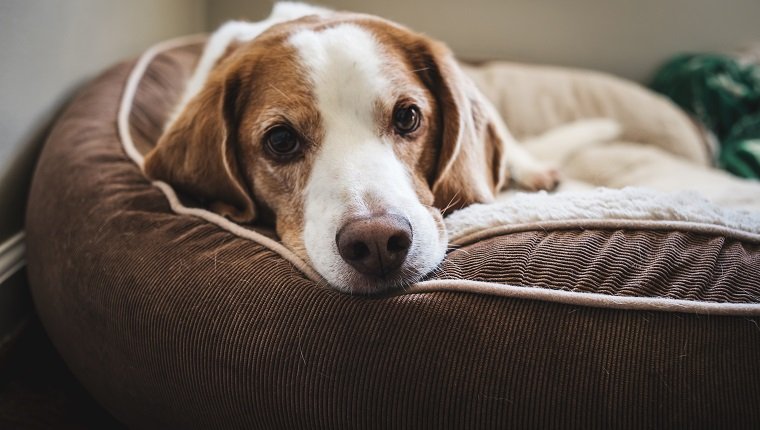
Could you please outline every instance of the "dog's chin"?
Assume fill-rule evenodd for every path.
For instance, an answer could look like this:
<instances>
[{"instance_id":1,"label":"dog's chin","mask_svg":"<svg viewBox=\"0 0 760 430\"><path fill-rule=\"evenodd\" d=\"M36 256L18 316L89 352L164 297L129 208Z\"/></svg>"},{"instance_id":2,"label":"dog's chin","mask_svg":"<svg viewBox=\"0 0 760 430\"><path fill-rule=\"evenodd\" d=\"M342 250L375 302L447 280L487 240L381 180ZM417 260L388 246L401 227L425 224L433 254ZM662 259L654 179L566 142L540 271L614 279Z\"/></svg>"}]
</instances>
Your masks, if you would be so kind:
<instances>
[{"instance_id":1,"label":"dog's chin","mask_svg":"<svg viewBox=\"0 0 760 430\"><path fill-rule=\"evenodd\" d=\"M379 295L392 293L398 291L402 291L425 276L436 268L434 267L430 268L422 273L418 270L413 268L406 269L402 268L399 273L381 278L367 276L360 273L348 266L340 270L336 277L328 274L323 274L334 288L344 293L360 295Z\"/></svg>"},{"instance_id":2,"label":"dog's chin","mask_svg":"<svg viewBox=\"0 0 760 430\"><path fill-rule=\"evenodd\" d=\"M445 242L441 242L429 248L427 253L419 254L419 243L413 249L413 257L405 262L397 271L384 277L369 276L361 273L346 263L341 261L331 266L331 270L326 270L320 273L332 287L344 293L360 295L374 295L389 294L407 289L411 285L423 279L436 270L444 258L446 249Z\"/></svg>"},{"instance_id":3,"label":"dog's chin","mask_svg":"<svg viewBox=\"0 0 760 430\"><path fill-rule=\"evenodd\" d=\"M292 243L285 242L286 246L305 262L315 268L319 274L330 287L343 293L361 295L379 295L403 289L416 282L435 269L440 262L440 260L428 270L420 270L413 267L403 267L395 274L380 278L368 276L363 274L341 261L330 264L328 269L321 268L309 255L304 246L296 246Z\"/></svg>"}]
</instances>

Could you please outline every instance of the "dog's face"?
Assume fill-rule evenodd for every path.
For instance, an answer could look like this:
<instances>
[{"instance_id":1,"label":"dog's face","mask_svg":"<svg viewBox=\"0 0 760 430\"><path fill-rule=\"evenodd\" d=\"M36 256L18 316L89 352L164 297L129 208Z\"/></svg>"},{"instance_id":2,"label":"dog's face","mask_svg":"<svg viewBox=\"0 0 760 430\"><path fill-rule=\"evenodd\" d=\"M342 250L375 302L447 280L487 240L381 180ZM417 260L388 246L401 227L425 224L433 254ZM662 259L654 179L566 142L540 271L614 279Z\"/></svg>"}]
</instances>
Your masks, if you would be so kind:
<instances>
[{"instance_id":1,"label":"dog's face","mask_svg":"<svg viewBox=\"0 0 760 430\"><path fill-rule=\"evenodd\" d=\"M501 143L491 119L479 107L482 99L442 45L386 21L362 15L336 14L328 18L312 16L274 26L249 43L233 46L210 74L203 89L172 122L145 163L145 172L207 202L211 209L243 224L259 219L273 219L282 242L316 268L332 286L347 292L372 293L412 282L434 269L443 258L448 242L441 211L490 200L504 178Z\"/></svg>"}]
</instances>

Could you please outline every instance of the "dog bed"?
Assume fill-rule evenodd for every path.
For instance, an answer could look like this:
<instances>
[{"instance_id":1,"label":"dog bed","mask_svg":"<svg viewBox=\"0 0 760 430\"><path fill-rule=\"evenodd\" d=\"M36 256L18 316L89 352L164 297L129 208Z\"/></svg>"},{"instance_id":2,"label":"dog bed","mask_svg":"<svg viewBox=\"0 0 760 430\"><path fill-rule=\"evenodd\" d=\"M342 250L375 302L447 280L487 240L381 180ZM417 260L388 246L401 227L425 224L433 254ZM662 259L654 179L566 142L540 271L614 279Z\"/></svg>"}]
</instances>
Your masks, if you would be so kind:
<instances>
[{"instance_id":1,"label":"dog bed","mask_svg":"<svg viewBox=\"0 0 760 430\"><path fill-rule=\"evenodd\" d=\"M390 296L360 297L335 292L263 228L235 226L196 206L164 184L150 184L137 164L155 142L202 49L202 38L167 42L148 51L139 60L115 66L86 87L59 118L40 157L27 208L28 273L34 299L45 328L67 364L92 395L120 420L132 428L491 428L756 427L760 422L760 241L754 214L718 208L692 194L658 194L635 188L560 195L519 194L489 207L473 206L447 218L454 248L431 278ZM660 98L632 84L592 73L535 68L534 79L517 90L556 114L524 119L523 107L506 103L513 94L504 82L489 81L493 66L470 70L509 121L518 136L536 134L560 122L585 116L614 115L639 139L700 163L710 159L698 132L681 112ZM498 72L531 80L523 66L499 64ZM545 73L564 76L572 85L563 89Z\"/></svg>"}]
</instances>

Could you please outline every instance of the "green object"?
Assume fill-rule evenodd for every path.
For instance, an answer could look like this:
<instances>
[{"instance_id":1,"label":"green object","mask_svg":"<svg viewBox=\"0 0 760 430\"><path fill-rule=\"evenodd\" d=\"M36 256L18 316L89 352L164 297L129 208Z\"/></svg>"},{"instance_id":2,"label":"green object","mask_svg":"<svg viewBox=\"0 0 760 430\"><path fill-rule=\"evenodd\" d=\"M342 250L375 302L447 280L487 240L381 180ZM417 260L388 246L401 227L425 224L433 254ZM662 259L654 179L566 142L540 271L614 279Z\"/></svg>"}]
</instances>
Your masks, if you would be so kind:
<instances>
[{"instance_id":1,"label":"green object","mask_svg":"<svg viewBox=\"0 0 760 430\"><path fill-rule=\"evenodd\" d=\"M728 137L721 145L720 160L720 164L729 171L739 176L747 178L752 178L760 180L760 114L749 116L742 119L732 127Z\"/></svg>"},{"instance_id":2,"label":"green object","mask_svg":"<svg viewBox=\"0 0 760 430\"><path fill-rule=\"evenodd\" d=\"M657 72L651 86L654 90L666 95L685 110L693 115L715 134L721 143L719 158L722 166L733 173L746 178L760 179L760 149L757 144L760 139L760 66L753 64L743 64L731 57L717 54L684 54L672 58Z\"/></svg>"}]
</instances>

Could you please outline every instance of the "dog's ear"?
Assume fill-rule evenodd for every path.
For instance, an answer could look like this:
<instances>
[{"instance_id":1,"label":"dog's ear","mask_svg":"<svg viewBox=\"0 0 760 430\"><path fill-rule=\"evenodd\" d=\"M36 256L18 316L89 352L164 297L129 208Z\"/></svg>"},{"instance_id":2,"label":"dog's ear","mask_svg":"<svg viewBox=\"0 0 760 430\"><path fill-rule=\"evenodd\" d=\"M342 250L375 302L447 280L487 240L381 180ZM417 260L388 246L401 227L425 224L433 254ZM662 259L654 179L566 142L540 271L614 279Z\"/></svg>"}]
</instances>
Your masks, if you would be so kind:
<instances>
[{"instance_id":1,"label":"dog's ear","mask_svg":"<svg viewBox=\"0 0 760 430\"><path fill-rule=\"evenodd\" d=\"M414 51L417 72L435 96L440 114L440 143L436 172L431 186L437 207L451 209L461 208L474 203L485 203L493 200L497 191L503 186L507 178L504 156L504 133L506 129L496 111L464 73L446 46L433 40L423 39Z\"/></svg>"},{"instance_id":2,"label":"dog's ear","mask_svg":"<svg viewBox=\"0 0 760 430\"><path fill-rule=\"evenodd\" d=\"M255 217L254 203L250 191L242 178L237 159L237 133L238 111L237 107L241 84L238 78L221 73L211 75L203 89L194 97L168 126L156 146L146 157L143 168L149 178L167 182L180 191L201 200L214 211L236 222L244 223L253 221Z\"/></svg>"}]
</instances>

